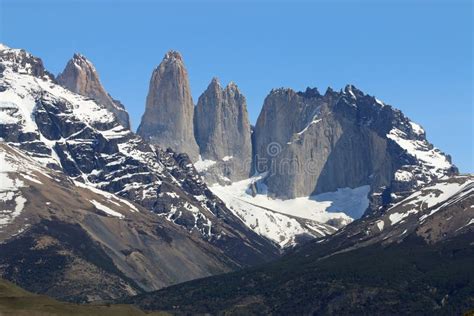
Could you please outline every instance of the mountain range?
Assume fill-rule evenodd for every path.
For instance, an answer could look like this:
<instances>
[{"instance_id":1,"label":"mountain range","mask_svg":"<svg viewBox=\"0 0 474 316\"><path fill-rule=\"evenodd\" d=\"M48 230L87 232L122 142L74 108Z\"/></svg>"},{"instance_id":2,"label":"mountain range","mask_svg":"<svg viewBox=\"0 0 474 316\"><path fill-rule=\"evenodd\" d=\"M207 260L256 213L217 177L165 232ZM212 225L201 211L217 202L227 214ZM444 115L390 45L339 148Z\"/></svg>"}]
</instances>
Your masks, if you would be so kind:
<instances>
[{"instance_id":1,"label":"mountain range","mask_svg":"<svg viewBox=\"0 0 474 316\"><path fill-rule=\"evenodd\" d=\"M474 176L459 174L450 157L428 142L424 129L395 108L349 84L338 92L328 88L323 95L314 87L301 93L285 87L271 90L253 127L249 120L246 98L233 81L223 87L215 77L194 105L184 60L179 52L169 51L152 73L144 114L135 134L125 106L106 92L91 61L76 53L57 77L46 70L41 59L24 50L0 46L0 276L32 292L75 303L105 301L133 304L143 309L181 313L332 314L461 313L474 307L473 273Z\"/></svg>"},{"instance_id":2,"label":"mountain range","mask_svg":"<svg viewBox=\"0 0 474 316\"><path fill-rule=\"evenodd\" d=\"M2 159L2 217L0 223L2 276L23 285L27 284L26 289L52 295L58 298L79 301L115 298L124 294L138 293L191 279L268 261L278 256L277 246L245 226L205 185L185 154L180 154L151 146L121 124L114 113L91 97L85 97L63 88L44 70L41 60L22 50L5 49L0 52L2 71L0 80ZM32 267L49 271L41 279L32 278L30 274ZM78 294L68 285L78 278L83 283ZM98 288L96 282L110 281L110 289ZM49 260L62 263L52 269ZM65 237L60 234L70 231Z\"/></svg>"},{"instance_id":3,"label":"mountain range","mask_svg":"<svg viewBox=\"0 0 474 316\"><path fill-rule=\"evenodd\" d=\"M250 125L246 100L235 83L231 82L224 89L214 77L194 107L191 95L189 81L183 58L178 52L170 51L153 72L145 111L137 133L152 143L189 153L191 160L213 192L226 202L228 207L252 229L283 247L294 246L299 237L320 237L331 233L356 218L375 212L380 212L407 196L411 191L433 181L458 174L458 170L451 162L451 158L428 142L423 128L410 120L400 111L350 85L338 92L329 88L323 95L315 88L308 88L304 93L285 88L273 89L266 98L255 126ZM193 148L183 148L182 142ZM349 199L351 203L340 203Z\"/></svg>"}]
</instances>

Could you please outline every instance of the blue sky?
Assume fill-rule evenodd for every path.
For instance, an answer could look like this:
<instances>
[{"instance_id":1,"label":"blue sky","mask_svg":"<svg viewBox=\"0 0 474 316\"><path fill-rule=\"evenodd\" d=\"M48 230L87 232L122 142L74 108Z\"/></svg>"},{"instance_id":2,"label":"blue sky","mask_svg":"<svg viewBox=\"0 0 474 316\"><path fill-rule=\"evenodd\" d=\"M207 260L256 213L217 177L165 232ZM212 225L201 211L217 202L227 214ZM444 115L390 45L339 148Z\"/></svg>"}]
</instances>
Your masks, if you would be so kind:
<instances>
[{"instance_id":1,"label":"blue sky","mask_svg":"<svg viewBox=\"0 0 474 316\"><path fill-rule=\"evenodd\" d=\"M424 127L431 142L452 156L462 172L474 172L472 52L473 22L473 9L471 1L388 0L384 1L268 1L44 1L0 0L0 40L9 46L23 48L42 58L47 68L55 74L61 71L74 52L81 52L94 63L105 87L111 95L124 103L131 115L134 128L138 126L143 111L151 73L168 49L177 49L183 54L190 77L191 87L195 103L214 75L224 84L234 80L247 98L249 112L253 123L257 118L265 97L272 88L289 87L299 90L312 86L324 92L328 86L338 89L349 83L399 109Z\"/></svg>"}]
</instances>

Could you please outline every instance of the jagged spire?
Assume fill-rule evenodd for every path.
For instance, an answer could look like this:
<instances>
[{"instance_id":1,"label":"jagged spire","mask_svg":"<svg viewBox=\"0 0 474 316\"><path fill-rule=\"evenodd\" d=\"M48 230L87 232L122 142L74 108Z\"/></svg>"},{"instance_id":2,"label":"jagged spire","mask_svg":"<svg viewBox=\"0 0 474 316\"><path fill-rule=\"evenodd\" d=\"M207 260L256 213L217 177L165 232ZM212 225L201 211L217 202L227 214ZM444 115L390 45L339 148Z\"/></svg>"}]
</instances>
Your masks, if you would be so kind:
<instances>
[{"instance_id":1,"label":"jagged spire","mask_svg":"<svg viewBox=\"0 0 474 316\"><path fill-rule=\"evenodd\" d=\"M354 85L350 84L349 84L347 85L346 85L343 91L345 94L349 95L354 98L356 98L364 96L364 94L361 90L357 89Z\"/></svg>"},{"instance_id":2,"label":"jagged spire","mask_svg":"<svg viewBox=\"0 0 474 316\"><path fill-rule=\"evenodd\" d=\"M170 50L165 55L162 61L152 74L149 90L146 102L146 108L139 127L137 133L151 142L163 148L170 148L179 153L187 153L193 162L198 159L199 151L193 133L193 118L194 106L191 94L188 75L181 54L176 51Z\"/></svg>"},{"instance_id":3,"label":"jagged spire","mask_svg":"<svg viewBox=\"0 0 474 316\"><path fill-rule=\"evenodd\" d=\"M69 90L82 95L93 99L100 104L101 104L115 114L120 124L126 128L130 128L129 116L124 107L120 102L113 99L105 90L101 83L97 72L93 64L83 55L79 53L74 53L72 58L68 62L63 72L58 75L57 80L58 83Z\"/></svg>"},{"instance_id":4,"label":"jagged spire","mask_svg":"<svg viewBox=\"0 0 474 316\"><path fill-rule=\"evenodd\" d=\"M245 98L239 91L237 86L234 82L230 82L224 89L221 87L217 78L213 78L209 86L206 90L199 98L198 103L195 109L195 134L196 140L200 148L200 153L203 158L215 161L222 161L214 169L207 172L206 180L213 182L217 181L220 182L226 178L232 180L240 180L248 177L250 173L251 147L251 129L247 111Z\"/></svg>"}]
</instances>

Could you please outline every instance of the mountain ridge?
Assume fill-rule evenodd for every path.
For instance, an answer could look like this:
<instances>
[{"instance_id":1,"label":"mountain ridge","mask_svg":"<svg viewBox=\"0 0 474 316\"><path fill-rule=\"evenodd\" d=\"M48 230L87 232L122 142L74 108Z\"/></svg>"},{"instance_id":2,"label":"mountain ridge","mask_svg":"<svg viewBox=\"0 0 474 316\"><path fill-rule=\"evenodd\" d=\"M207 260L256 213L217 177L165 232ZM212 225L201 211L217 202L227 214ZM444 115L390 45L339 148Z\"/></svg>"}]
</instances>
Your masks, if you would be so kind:
<instances>
[{"instance_id":1,"label":"mountain ridge","mask_svg":"<svg viewBox=\"0 0 474 316\"><path fill-rule=\"evenodd\" d=\"M305 224L294 222L290 214L285 215L270 205L279 200L295 201L299 198L309 197L302 207L309 207L319 193L360 192L365 185L370 185L368 212L377 212L402 198L413 189L443 175L443 170L452 169L448 174L457 174L457 169L449 163L449 157L433 149L426 139L422 128L405 117L402 113L372 96L367 95L350 84L337 92L329 87L322 96L316 88L308 88L304 91L296 91L290 88L273 89L267 97L271 102L281 102L276 106L284 110L274 114L273 125L262 127L250 127L245 100L235 83L230 83L223 89L215 78L210 84L216 95L207 97L205 91L201 97L209 100L200 102L194 108L192 123L189 114L183 121L188 134L190 129L195 136L199 121L212 120L213 124L201 129L208 137L199 141L198 151L204 155L193 161L196 168L207 184L215 186L214 192L224 192L226 186L244 180L255 171L267 172L265 177L257 181L249 181L249 187L230 198L227 194L228 208L250 228L267 238L271 235L266 232L277 230L281 232L269 239L278 245L284 240L294 240L298 235L319 236ZM189 91L189 84L181 53L171 51L164 56L163 61L153 72L162 72L169 68L178 67L183 75L178 76L185 87L183 91ZM432 172L432 155L446 159L446 168L438 172ZM331 199L332 206L327 206L326 210L360 215L359 210L336 207L337 203ZM63 155L62 158L72 174L79 175L79 169ZM333 218L327 222L313 222L317 215L309 215L304 218L318 225L334 225ZM169 130L168 145L179 138L176 133ZM350 161L372 161L353 168ZM252 202L249 198L267 196L267 201ZM223 96L230 90L238 92L233 94L238 100ZM190 93L185 94L189 96L175 104L189 104ZM264 169L258 170L259 159L265 160ZM235 107L221 106L230 102L235 105L236 110L228 111ZM206 102L209 109L197 115ZM184 225L190 221L172 217ZM271 170L275 166L284 168L283 172ZM150 93L161 89L150 85ZM368 141L373 145L374 150L367 150ZM356 159L350 159L351 153L359 153ZM144 115L152 126L153 121L149 115ZM249 203L241 206L241 196ZM206 154L208 148L214 148L211 155ZM267 115L264 105L260 116ZM252 154L248 154L250 137ZM160 82L167 84L168 79L162 78ZM159 102L164 102L172 97L168 96ZM335 154L323 154L326 150ZM185 159L179 159L185 167ZM290 113L285 113L286 108L291 109ZM343 149L352 146L353 150ZM117 130L118 134L127 132ZM315 169L306 172L306 168ZM258 215L249 214L256 211Z\"/></svg>"}]
</instances>

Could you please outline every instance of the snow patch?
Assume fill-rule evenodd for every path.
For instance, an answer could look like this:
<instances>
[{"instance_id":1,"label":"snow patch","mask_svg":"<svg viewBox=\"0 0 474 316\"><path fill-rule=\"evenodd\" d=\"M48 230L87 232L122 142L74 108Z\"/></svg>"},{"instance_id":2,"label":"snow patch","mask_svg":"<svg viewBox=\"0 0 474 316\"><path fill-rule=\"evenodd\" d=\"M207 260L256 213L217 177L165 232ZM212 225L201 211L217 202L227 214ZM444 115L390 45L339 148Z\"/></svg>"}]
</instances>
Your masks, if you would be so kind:
<instances>
[{"instance_id":1,"label":"snow patch","mask_svg":"<svg viewBox=\"0 0 474 316\"><path fill-rule=\"evenodd\" d=\"M133 212L137 212L139 211L136 206L127 200L121 198L114 194L98 189L95 187L89 184L85 184L78 181L74 181L74 184L79 187L90 190L91 191L106 198L110 202L116 204L114 205L120 206L120 204L125 205L129 208L129 211Z\"/></svg>"},{"instance_id":2,"label":"snow patch","mask_svg":"<svg viewBox=\"0 0 474 316\"><path fill-rule=\"evenodd\" d=\"M316 124L322 120L315 117L313 118L313 119L304 129L297 133L299 135L301 135L305 133L308 129L309 128L313 125Z\"/></svg>"},{"instance_id":3,"label":"snow patch","mask_svg":"<svg viewBox=\"0 0 474 316\"><path fill-rule=\"evenodd\" d=\"M413 179L413 175L411 172L403 170L399 170L395 173L394 177L396 181L405 182L411 181Z\"/></svg>"},{"instance_id":4,"label":"snow patch","mask_svg":"<svg viewBox=\"0 0 474 316\"><path fill-rule=\"evenodd\" d=\"M410 211L403 213L393 213L389 215L389 220L391 221L391 225L394 225L400 222L411 214L414 214L418 212L417 210L410 210Z\"/></svg>"},{"instance_id":5,"label":"snow patch","mask_svg":"<svg viewBox=\"0 0 474 316\"><path fill-rule=\"evenodd\" d=\"M283 247L294 244L296 235L307 234L319 237L334 233L337 229L325 223L334 220L338 221L344 226L353 220L347 213L355 217L360 217L369 205L368 194L370 190L370 186L364 186L357 188L341 188L336 191L308 197L304 197L287 200L275 199L267 196L266 187L262 180L266 174L262 174L251 178L223 186L217 184L210 186L211 191L217 196L224 201L228 208L248 226L256 232L274 241ZM259 193L253 196L248 188L253 184L258 187Z\"/></svg>"},{"instance_id":6,"label":"snow patch","mask_svg":"<svg viewBox=\"0 0 474 316\"><path fill-rule=\"evenodd\" d=\"M436 148L431 148L426 140L414 140L408 139L406 134L400 130L394 127L386 136L391 139L397 143L402 149L406 150L408 154L414 157L422 162L427 165L428 169L427 172L431 173L434 176L441 178L445 175L445 171L451 168L453 166L442 153Z\"/></svg>"},{"instance_id":7,"label":"snow patch","mask_svg":"<svg viewBox=\"0 0 474 316\"><path fill-rule=\"evenodd\" d=\"M199 159L194 164L195 169L199 172L203 172L205 171L217 163L216 161L212 160L203 160L201 156L199 156Z\"/></svg>"},{"instance_id":8,"label":"snow patch","mask_svg":"<svg viewBox=\"0 0 474 316\"><path fill-rule=\"evenodd\" d=\"M420 136L424 134L425 132L423 128L419 125L411 121L409 122L411 126L414 133Z\"/></svg>"},{"instance_id":9,"label":"snow patch","mask_svg":"<svg viewBox=\"0 0 474 316\"><path fill-rule=\"evenodd\" d=\"M386 106L384 105L386 104L382 101L376 98L375 99L376 103L382 107Z\"/></svg>"},{"instance_id":10,"label":"snow patch","mask_svg":"<svg viewBox=\"0 0 474 316\"><path fill-rule=\"evenodd\" d=\"M262 180L262 175L254 177L225 186L221 186L217 184L210 187L211 191L218 196L223 195L229 195L234 196L246 202L280 213L324 223L332 219L341 219L349 222L353 220L346 213L362 215L369 204L367 196L371 187L365 186L353 189L348 188L340 189L335 192L325 193L308 197L303 197L285 200L271 198L266 194L265 185L259 180ZM253 183L260 187L259 193L253 196L248 192L248 188Z\"/></svg>"},{"instance_id":11,"label":"snow patch","mask_svg":"<svg viewBox=\"0 0 474 316\"><path fill-rule=\"evenodd\" d=\"M2 148L0 152L0 205L2 205L0 212L0 227L10 224L13 220L21 214L26 203L26 199L21 195L20 188L24 186L24 183L20 180L13 177L18 174L20 167L15 161L15 157L13 157ZM10 207L6 205L11 205L14 204L14 208Z\"/></svg>"},{"instance_id":12,"label":"snow patch","mask_svg":"<svg viewBox=\"0 0 474 316\"><path fill-rule=\"evenodd\" d=\"M89 201L95 206L95 208L100 210L114 217L116 217L122 219L125 217L125 216L120 213L115 211L104 205L94 200Z\"/></svg>"},{"instance_id":13,"label":"snow patch","mask_svg":"<svg viewBox=\"0 0 474 316\"><path fill-rule=\"evenodd\" d=\"M376 223L376 225L380 231L382 231L384 227L384 221L382 220L378 220Z\"/></svg>"},{"instance_id":14,"label":"snow patch","mask_svg":"<svg viewBox=\"0 0 474 316\"><path fill-rule=\"evenodd\" d=\"M429 208L439 204L438 207L431 210L430 213L424 215L420 217L420 221L423 221L437 212L451 202L445 202L457 194L456 200L461 200L465 197L472 195L474 192L474 181L467 181L463 184L453 183L440 183L428 188L433 188L435 192L432 192L426 196L422 204Z\"/></svg>"},{"instance_id":15,"label":"snow patch","mask_svg":"<svg viewBox=\"0 0 474 316\"><path fill-rule=\"evenodd\" d=\"M38 184L43 184L42 182L35 178L28 175L22 175L23 178L32 182L34 182Z\"/></svg>"}]
</instances>

